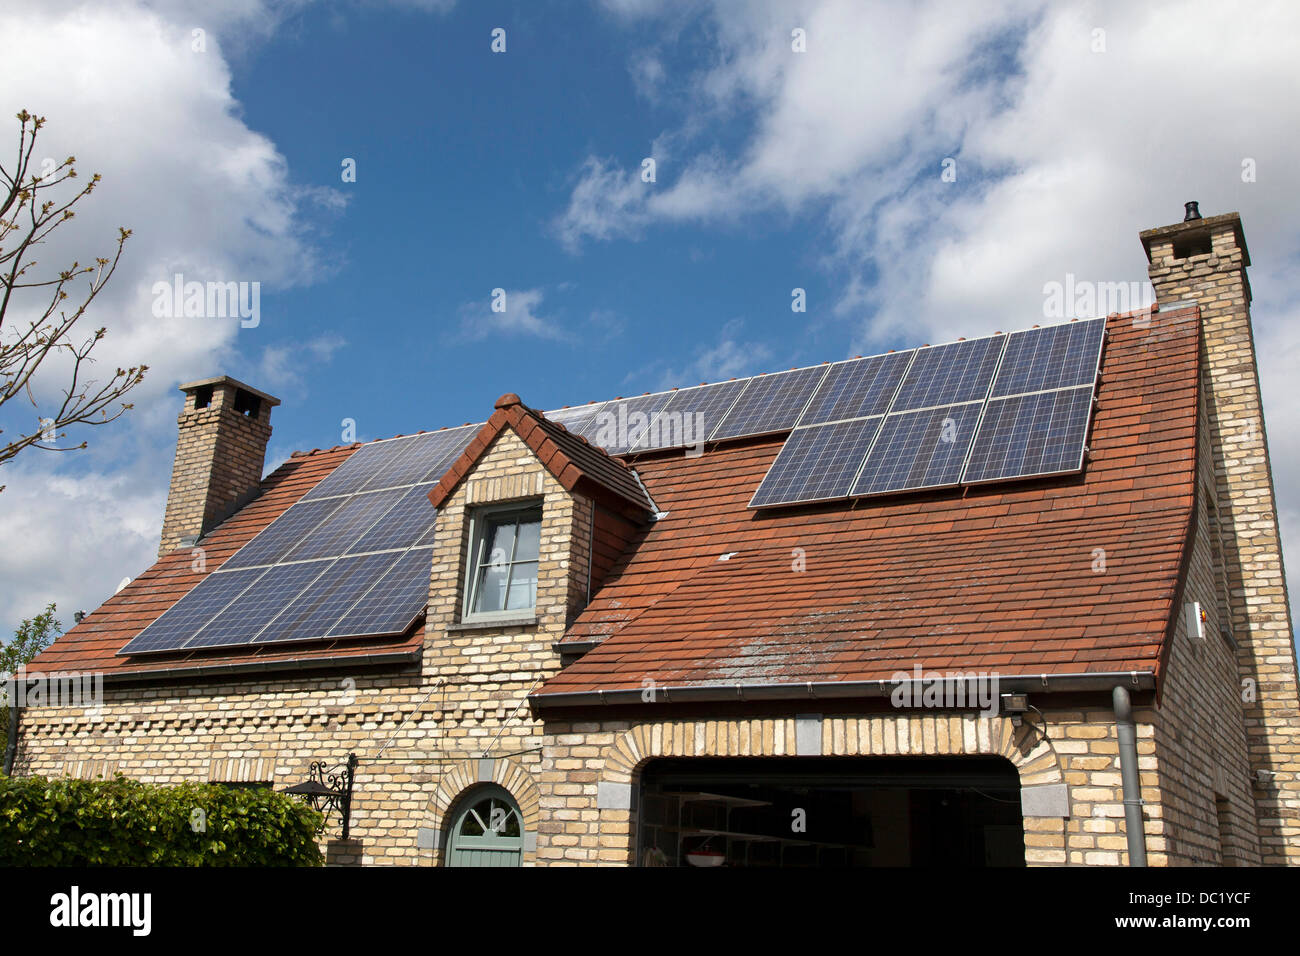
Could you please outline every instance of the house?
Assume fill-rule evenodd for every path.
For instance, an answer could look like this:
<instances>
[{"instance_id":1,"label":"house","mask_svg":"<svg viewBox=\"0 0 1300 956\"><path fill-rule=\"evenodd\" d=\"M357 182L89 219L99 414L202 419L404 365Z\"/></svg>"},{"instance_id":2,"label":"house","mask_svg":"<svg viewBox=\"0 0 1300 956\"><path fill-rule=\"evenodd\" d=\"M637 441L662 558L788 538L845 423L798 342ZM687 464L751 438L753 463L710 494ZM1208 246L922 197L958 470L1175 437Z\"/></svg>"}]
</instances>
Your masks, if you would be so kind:
<instances>
[{"instance_id":1,"label":"house","mask_svg":"<svg viewBox=\"0 0 1300 956\"><path fill-rule=\"evenodd\" d=\"M158 561L36 658L28 675L102 674L102 695L81 707L49 699L22 709L16 772L290 787L356 757L346 840L336 813L321 841L331 863L454 865L1251 865L1300 863L1300 733L1295 654L1251 331L1247 248L1238 214L1201 218L1190 206L1187 220L1140 234L1158 303L1137 312L691 390L540 413L512 394L500 397L484 424L298 454L261 480L274 398L226 377L187 384ZM677 408L676 437L643 437Z\"/></svg>"}]
</instances>

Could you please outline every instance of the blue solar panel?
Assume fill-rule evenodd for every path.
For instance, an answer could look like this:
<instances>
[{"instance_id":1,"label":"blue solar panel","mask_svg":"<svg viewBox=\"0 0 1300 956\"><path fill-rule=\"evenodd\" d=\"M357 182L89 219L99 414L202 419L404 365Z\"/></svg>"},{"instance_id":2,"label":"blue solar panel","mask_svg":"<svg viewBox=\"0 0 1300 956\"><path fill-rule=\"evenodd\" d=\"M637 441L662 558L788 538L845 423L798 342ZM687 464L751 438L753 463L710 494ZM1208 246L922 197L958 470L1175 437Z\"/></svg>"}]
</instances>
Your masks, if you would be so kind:
<instances>
[{"instance_id":1,"label":"blue solar panel","mask_svg":"<svg viewBox=\"0 0 1300 956\"><path fill-rule=\"evenodd\" d=\"M803 426L876 415L882 415L888 411L898 386L915 352L910 350L845 361L831 366L798 423Z\"/></svg>"},{"instance_id":2,"label":"blue solar panel","mask_svg":"<svg viewBox=\"0 0 1300 956\"><path fill-rule=\"evenodd\" d=\"M967 483L1065 473L1081 470L1093 399L1093 385L991 400L985 411L963 479Z\"/></svg>"},{"instance_id":3,"label":"blue solar panel","mask_svg":"<svg viewBox=\"0 0 1300 956\"><path fill-rule=\"evenodd\" d=\"M583 435L588 428L592 427L601 410L611 403L605 402L593 402L585 405L564 408L544 413L546 418L553 422L564 425L567 430L576 435Z\"/></svg>"},{"instance_id":4,"label":"blue solar panel","mask_svg":"<svg viewBox=\"0 0 1300 956\"><path fill-rule=\"evenodd\" d=\"M996 336L918 349L889 411L896 412L985 400L1003 348L1007 340L1007 336Z\"/></svg>"},{"instance_id":5,"label":"blue solar panel","mask_svg":"<svg viewBox=\"0 0 1300 956\"><path fill-rule=\"evenodd\" d=\"M427 533L432 534L437 512L429 501L428 494L434 485L426 484L412 487L401 492L401 498L371 528L347 544L344 554L360 554L372 551L399 549L405 550Z\"/></svg>"},{"instance_id":6,"label":"blue solar panel","mask_svg":"<svg viewBox=\"0 0 1300 956\"><path fill-rule=\"evenodd\" d=\"M1105 328L1105 319L1100 318L1011 333L992 392L994 397L1095 384Z\"/></svg>"},{"instance_id":7,"label":"blue solar panel","mask_svg":"<svg viewBox=\"0 0 1300 956\"><path fill-rule=\"evenodd\" d=\"M750 502L752 508L842 498L849 495L864 458L883 421L881 416L800 428L791 433Z\"/></svg>"},{"instance_id":8,"label":"blue solar panel","mask_svg":"<svg viewBox=\"0 0 1300 956\"><path fill-rule=\"evenodd\" d=\"M418 435L409 440L402 440L407 448L398 456L385 462L359 490L368 491L405 486L419 482L438 479L454 459L460 455L481 426L474 425ZM427 476L434 470L438 472L432 479Z\"/></svg>"},{"instance_id":9,"label":"blue solar panel","mask_svg":"<svg viewBox=\"0 0 1300 956\"><path fill-rule=\"evenodd\" d=\"M358 449L326 478L304 496L304 501L331 496L355 493L412 448L412 437L379 441L366 445Z\"/></svg>"},{"instance_id":10,"label":"blue solar panel","mask_svg":"<svg viewBox=\"0 0 1300 956\"><path fill-rule=\"evenodd\" d=\"M417 548L403 554L397 562L329 631L329 637L354 637L403 633L427 606L430 583L432 548Z\"/></svg>"},{"instance_id":11,"label":"blue solar panel","mask_svg":"<svg viewBox=\"0 0 1300 956\"><path fill-rule=\"evenodd\" d=\"M676 393L671 391L609 401L583 430L581 434L586 440L601 447L611 455L625 453L637 442L660 411Z\"/></svg>"},{"instance_id":12,"label":"blue solar panel","mask_svg":"<svg viewBox=\"0 0 1300 956\"><path fill-rule=\"evenodd\" d=\"M295 561L337 556L346 552L360 537L371 529L405 494L403 489L389 489L384 491L364 492L343 500L342 504L312 531L303 537L286 555L284 560Z\"/></svg>"},{"instance_id":13,"label":"blue solar panel","mask_svg":"<svg viewBox=\"0 0 1300 956\"><path fill-rule=\"evenodd\" d=\"M340 619L402 556L399 551L340 558L331 564L324 574L292 601L267 629L257 636L256 644L323 638Z\"/></svg>"},{"instance_id":14,"label":"blue solar panel","mask_svg":"<svg viewBox=\"0 0 1300 956\"><path fill-rule=\"evenodd\" d=\"M671 399L654 420L636 445L636 451L692 445L703 442L717 427L743 393L751 379L742 379L678 390L670 393Z\"/></svg>"},{"instance_id":15,"label":"blue solar panel","mask_svg":"<svg viewBox=\"0 0 1300 956\"><path fill-rule=\"evenodd\" d=\"M340 508L345 499L334 498L321 501L301 501L295 504L242 548L223 565L223 569L230 569L271 564L283 559L308 535L326 521Z\"/></svg>"},{"instance_id":16,"label":"blue solar panel","mask_svg":"<svg viewBox=\"0 0 1300 956\"><path fill-rule=\"evenodd\" d=\"M827 366L816 366L752 378L743 393L710 436L710 441L789 430L794 427L813 393L826 374Z\"/></svg>"},{"instance_id":17,"label":"blue solar panel","mask_svg":"<svg viewBox=\"0 0 1300 956\"><path fill-rule=\"evenodd\" d=\"M205 625L265 573L264 567L237 571L212 573L148 626L119 653L139 654L178 650Z\"/></svg>"},{"instance_id":18,"label":"blue solar panel","mask_svg":"<svg viewBox=\"0 0 1300 956\"><path fill-rule=\"evenodd\" d=\"M888 415L853 488L853 494L863 496L901 491L950 486L958 483L973 439L982 403L971 403Z\"/></svg>"},{"instance_id":19,"label":"blue solar panel","mask_svg":"<svg viewBox=\"0 0 1300 956\"><path fill-rule=\"evenodd\" d=\"M184 645L185 649L222 647L248 644L299 594L309 587L332 562L325 560L294 564L277 565L271 568L251 587L217 615Z\"/></svg>"}]
</instances>

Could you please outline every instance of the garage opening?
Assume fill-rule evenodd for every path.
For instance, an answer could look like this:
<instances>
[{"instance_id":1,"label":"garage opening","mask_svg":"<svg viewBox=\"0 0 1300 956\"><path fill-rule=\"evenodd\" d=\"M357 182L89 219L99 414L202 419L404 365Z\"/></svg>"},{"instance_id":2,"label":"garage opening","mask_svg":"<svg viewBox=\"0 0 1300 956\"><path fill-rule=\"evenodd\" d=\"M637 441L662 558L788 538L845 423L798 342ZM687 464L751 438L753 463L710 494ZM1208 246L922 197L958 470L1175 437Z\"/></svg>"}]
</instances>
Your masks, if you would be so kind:
<instances>
[{"instance_id":1,"label":"garage opening","mask_svg":"<svg viewBox=\"0 0 1300 956\"><path fill-rule=\"evenodd\" d=\"M1025 866L1019 779L1015 767L1000 757L663 759L647 764L641 776L637 859L642 866L812 867L935 866Z\"/></svg>"}]
</instances>

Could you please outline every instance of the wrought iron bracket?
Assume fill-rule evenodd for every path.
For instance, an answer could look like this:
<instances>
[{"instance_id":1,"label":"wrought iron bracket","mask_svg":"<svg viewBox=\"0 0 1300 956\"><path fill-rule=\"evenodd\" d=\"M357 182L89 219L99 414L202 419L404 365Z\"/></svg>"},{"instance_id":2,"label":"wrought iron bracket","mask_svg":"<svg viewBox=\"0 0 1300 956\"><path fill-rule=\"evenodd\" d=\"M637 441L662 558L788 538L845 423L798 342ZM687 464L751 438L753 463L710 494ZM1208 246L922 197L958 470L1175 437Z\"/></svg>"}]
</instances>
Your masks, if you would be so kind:
<instances>
[{"instance_id":1,"label":"wrought iron bracket","mask_svg":"<svg viewBox=\"0 0 1300 956\"><path fill-rule=\"evenodd\" d=\"M323 760L310 763L307 781L288 788L283 792L303 797L306 803L324 815L323 827L327 827L331 813L337 812L342 820L342 840L349 840L350 824L350 813L355 775L358 759L355 753L349 753L344 768L337 772L328 772L328 766Z\"/></svg>"}]
</instances>

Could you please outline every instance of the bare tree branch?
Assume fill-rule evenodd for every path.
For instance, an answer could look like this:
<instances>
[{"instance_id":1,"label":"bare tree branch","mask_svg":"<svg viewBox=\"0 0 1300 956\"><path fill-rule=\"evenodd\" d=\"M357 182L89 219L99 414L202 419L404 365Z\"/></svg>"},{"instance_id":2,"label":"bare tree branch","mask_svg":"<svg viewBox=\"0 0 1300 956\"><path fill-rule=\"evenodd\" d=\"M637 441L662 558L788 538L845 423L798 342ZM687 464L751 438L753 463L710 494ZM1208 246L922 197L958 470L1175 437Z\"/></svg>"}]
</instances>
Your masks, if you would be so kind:
<instances>
[{"instance_id":1,"label":"bare tree branch","mask_svg":"<svg viewBox=\"0 0 1300 956\"><path fill-rule=\"evenodd\" d=\"M59 226L74 218L73 206L92 192L102 178L97 173L80 189L58 201L48 191L78 177L72 155L42 177L30 167L38 133L46 121L23 110L16 114L21 128L13 171L0 164L0 407L20 397L32 405L34 429L11 438L0 433L0 466L30 447L54 451L82 450L87 444L62 445L70 425L102 425L114 421L134 406L120 399L143 380L147 365L117 369L103 381L87 377L96 363L90 352L107 333L103 326L80 338L73 329L116 270L131 230L120 228L112 258L96 258L94 266L74 261L68 268L38 279L27 275L39 262L29 256ZM72 362L60 401L42 409L34 384L44 362L52 354L62 354ZM27 319L22 328L5 327L15 290L48 290L37 317ZM80 300L70 299L69 292L78 278L90 276Z\"/></svg>"}]
</instances>

